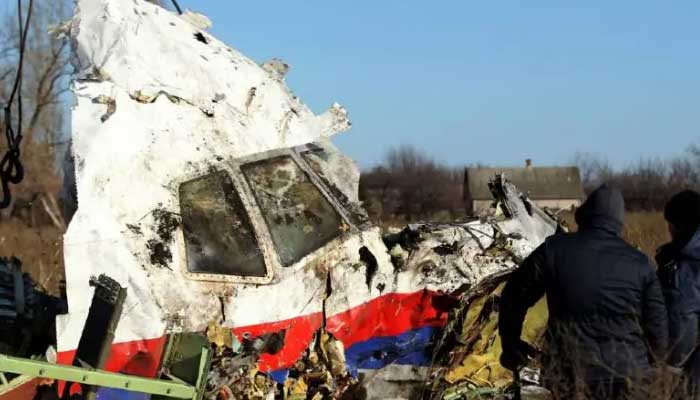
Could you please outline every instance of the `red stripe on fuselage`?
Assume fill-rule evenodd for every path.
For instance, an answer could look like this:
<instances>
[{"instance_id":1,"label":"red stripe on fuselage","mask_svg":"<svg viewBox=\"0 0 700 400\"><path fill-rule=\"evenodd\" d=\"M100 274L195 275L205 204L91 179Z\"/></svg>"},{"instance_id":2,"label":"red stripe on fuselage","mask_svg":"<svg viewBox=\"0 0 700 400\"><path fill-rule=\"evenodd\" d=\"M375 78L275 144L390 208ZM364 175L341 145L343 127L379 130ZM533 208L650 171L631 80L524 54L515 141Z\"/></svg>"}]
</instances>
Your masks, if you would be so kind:
<instances>
[{"instance_id":1,"label":"red stripe on fuselage","mask_svg":"<svg viewBox=\"0 0 700 400\"><path fill-rule=\"evenodd\" d=\"M238 328L233 328L233 332L242 342L244 334L248 334L252 338L253 338L269 333L273 333L285 330L284 345L280 351L274 355L270 354L262 354L259 361L259 366L262 371L271 371L290 367L300 358L302 354L309 346L315 332L319 330L322 324L323 317L321 312L293 318L287 320L261 324Z\"/></svg>"},{"instance_id":2,"label":"red stripe on fuselage","mask_svg":"<svg viewBox=\"0 0 700 400\"><path fill-rule=\"evenodd\" d=\"M139 340L112 344L109 358L104 369L108 371L116 372L120 372L128 374L149 377L154 377L157 372L166 341L165 336L159 338ZM72 365L76 351L72 350L58 353L58 364Z\"/></svg>"},{"instance_id":3,"label":"red stripe on fuselage","mask_svg":"<svg viewBox=\"0 0 700 400\"><path fill-rule=\"evenodd\" d=\"M392 293L378 297L351 309L329 317L326 322L326 330L343 343L346 349L356 343L365 341L375 337L396 336L410 330L426 327L440 327L446 325L447 313L434 308L434 299L442 294L425 290L408 294ZM240 341L247 332L253 337L286 330L284 347L276 355L262 354L259 364L261 370L268 371L289 368L297 361L308 347L314 335L322 325L322 313L317 313L294 318L288 320L232 329Z\"/></svg>"},{"instance_id":4,"label":"red stripe on fuselage","mask_svg":"<svg viewBox=\"0 0 700 400\"><path fill-rule=\"evenodd\" d=\"M159 366L166 342L165 336L159 338L139 340L112 344L109 357L104 369L113 372L118 372L136 376L149 377L155 377ZM65 365L72 365L76 354L76 350L58 352L57 359L57 363ZM59 393L62 393L63 387L63 381L59 386Z\"/></svg>"},{"instance_id":5,"label":"red stripe on fuselage","mask_svg":"<svg viewBox=\"0 0 700 400\"><path fill-rule=\"evenodd\" d=\"M346 311L330 316L326 322L326 329L348 348L354 344L376 337L396 336L407 331L428 326L439 327L446 325L447 313L436 309L434 305L435 298L441 296L439 293L424 290L408 294L392 293L381 296ZM252 338L265 334L285 330L285 342L281 350L275 354L262 354L258 366L264 371L268 371L289 368L299 359L309 346L314 335L321 327L323 318L322 313L315 313L286 320L241 327L232 329L240 341L246 333ZM156 374L166 341L165 337L112 344L110 356L106 366L107 370L141 376L152 377ZM58 362L62 364L72 364L75 354L75 350L58 353Z\"/></svg>"},{"instance_id":6,"label":"red stripe on fuselage","mask_svg":"<svg viewBox=\"0 0 700 400\"><path fill-rule=\"evenodd\" d=\"M332 316L328 318L326 326L327 331L332 334L348 348L356 343L366 341L374 337L381 337L396 336L413 329L428 327L440 327L445 325L447 320L447 313L437 310L434 306L434 298L442 295L426 290L407 294L394 293L376 298L360 306Z\"/></svg>"}]
</instances>

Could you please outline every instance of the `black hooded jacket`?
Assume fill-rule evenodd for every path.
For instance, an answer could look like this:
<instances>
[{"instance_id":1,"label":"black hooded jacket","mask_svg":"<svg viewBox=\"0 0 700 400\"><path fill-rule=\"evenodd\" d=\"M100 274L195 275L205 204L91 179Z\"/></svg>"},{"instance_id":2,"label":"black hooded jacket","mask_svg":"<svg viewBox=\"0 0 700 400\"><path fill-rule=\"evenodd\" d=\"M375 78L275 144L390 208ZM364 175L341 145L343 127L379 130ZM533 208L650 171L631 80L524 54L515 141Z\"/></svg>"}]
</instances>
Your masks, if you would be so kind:
<instances>
[{"instance_id":1,"label":"black hooded jacket","mask_svg":"<svg viewBox=\"0 0 700 400\"><path fill-rule=\"evenodd\" d=\"M623 241L620 236L624 218L624 201L620 192L605 185L593 192L575 214L579 229L577 233L553 235L534 251L510 277L502 293L499 320L504 356L517 348L526 311L546 293L549 311L549 315L544 352L544 375L568 376L570 380L575 375L589 382L633 376L647 371L655 357L665 353L668 340L667 314L661 289L655 271L647 257Z\"/></svg>"},{"instance_id":2,"label":"black hooded jacket","mask_svg":"<svg viewBox=\"0 0 700 400\"><path fill-rule=\"evenodd\" d=\"M700 193L687 190L675 195L666 206L665 217L677 229L673 241L661 247L657 254L658 273L668 309L670 335L668 363L674 366L683 368L690 379L691 389L694 393L700 389L700 223Z\"/></svg>"},{"instance_id":3,"label":"black hooded jacket","mask_svg":"<svg viewBox=\"0 0 700 400\"><path fill-rule=\"evenodd\" d=\"M662 248L657 256L659 267L659 275L668 309L670 337L668 363L674 366L680 367L691 373L694 385L700 386L700 323L700 230L698 230L692 238L677 252L670 250L673 246L667 245Z\"/></svg>"}]
</instances>

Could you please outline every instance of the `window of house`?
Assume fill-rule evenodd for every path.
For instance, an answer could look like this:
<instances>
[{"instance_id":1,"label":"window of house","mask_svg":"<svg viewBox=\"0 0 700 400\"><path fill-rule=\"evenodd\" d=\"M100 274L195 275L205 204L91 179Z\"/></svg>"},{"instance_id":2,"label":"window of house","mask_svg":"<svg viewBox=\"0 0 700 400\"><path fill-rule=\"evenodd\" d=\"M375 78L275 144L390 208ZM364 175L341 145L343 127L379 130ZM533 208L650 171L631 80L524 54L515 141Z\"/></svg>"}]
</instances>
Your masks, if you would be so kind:
<instances>
[{"instance_id":1,"label":"window of house","mask_svg":"<svg viewBox=\"0 0 700 400\"><path fill-rule=\"evenodd\" d=\"M290 156L283 156L243 165L242 169L257 201L283 265L288 266L324 245L340 234L344 224L338 213Z\"/></svg>"},{"instance_id":2,"label":"window of house","mask_svg":"<svg viewBox=\"0 0 700 400\"><path fill-rule=\"evenodd\" d=\"M219 171L182 183L179 189L180 201L187 260L187 271L194 273L221 274L228 275L261 277L267 274L263 255L259 247L247 214L229 175L224 171Z\"/></svg>"}]
</instances>

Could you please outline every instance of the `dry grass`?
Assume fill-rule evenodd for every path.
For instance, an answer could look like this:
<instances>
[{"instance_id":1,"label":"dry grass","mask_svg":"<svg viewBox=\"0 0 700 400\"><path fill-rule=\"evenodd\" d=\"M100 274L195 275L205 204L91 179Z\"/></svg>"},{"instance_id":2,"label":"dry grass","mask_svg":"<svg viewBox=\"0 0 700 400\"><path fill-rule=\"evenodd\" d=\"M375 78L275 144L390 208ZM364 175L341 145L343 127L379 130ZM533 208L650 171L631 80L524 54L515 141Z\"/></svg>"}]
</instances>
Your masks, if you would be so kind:
<instances>
[{"instance_id":1,"label":"dry grass","mask_svg":"<svg viewBox=\"0 0 700 400\"><path fill-rule=\"evenodd\" d=\"M0 256L5 257L15 256L22 262L23 270L29 273L38 284L50 293L55 295L59 294L59 283L64 277L62 232L54 226L46 225L35 227L29 227L25 222L11 218L0 222Z\"/></svg>"},{"instance_id":2,"label":"dry grass","mask_svg":"<svg viewBox=\"0 0 700 400\"><path fill-rule=\"evenodd\" d=\"M658 212L637 212L628 214L623 237L630 243L648 255L653 259L657 248L670 240L670 235L662 213Z\"/></svg>"},{"instance_id":3,"label":"dry grass","mask_svg":"<svg viewBox=\"0 0 700 400\"><path fill-rule=\"evenodd\" d=\"M24 139L23 145L22 160L25 172L25 178L20 184L11 186L14 205L0 212L0 257L17 257L22 263L23 270L29 273L37 284L51 294L59 295L59 282L64 279L63 248L63 230L58 228L46 211L48 203L55 217L62 220L60 205L52 202L43 203L49 199L56 201L63 181L57 172L55 163L56 157L54 146L44 142Z\"/></svg>"}]
</instances>

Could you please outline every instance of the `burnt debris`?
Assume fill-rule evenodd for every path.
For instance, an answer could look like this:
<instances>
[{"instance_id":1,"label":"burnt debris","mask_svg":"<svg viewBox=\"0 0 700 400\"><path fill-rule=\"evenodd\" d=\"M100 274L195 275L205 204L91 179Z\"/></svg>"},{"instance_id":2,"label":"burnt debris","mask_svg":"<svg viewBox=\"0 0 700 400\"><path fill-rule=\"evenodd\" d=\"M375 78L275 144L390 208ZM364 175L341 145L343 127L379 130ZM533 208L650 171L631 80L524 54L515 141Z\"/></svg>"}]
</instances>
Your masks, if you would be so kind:
<instances>
[{"instance_id":1,"label":"burnt debris","mask_svg":"<svg viewBox=\"0 0 700 400\"><path fill-rule=\"evenodd\" d=\"M209 41L202 32L198 32L194 34L194 38L198 41L205 44L209 44Z\"/></svg>"},{"instance_id":2,"label":"burnt debris","mask_svg":"<svg viewBox=\"0 0 700 400\"><path fill-rule=\"evenodd\" d=\"M143 234L141 226L137 224L127 224L126 226L129 231L136 235L141 235Z\"/></svg>"},{"instance_id":3,"label":"burnt debris","mask_svg":"<svg viewBox=\"0 0 700 400\"><path fill-rule=\"evenodd\" d=\"M359 251L360 259L366 266L366 284L368 288L370 288L372 279L376 273L378 269L378 264L376 258L366 246L362 246Z\"/></svg>"},{"instance_id":4,"label":"burnt debris","mask_svg":"<svg viewBox=\"0 0 700 400\"><path fill-rule=\"evenodd\" d=\"M445 256L449 255L454 254L459 251L460 247L460 244L456 241L450 244L442 244L433 248L433 251L437 254L441 256Z\"/></svg>"},{"instance_id":5,"label":"burnt debris","mask_svg":"<svg viewBox=\"0 0 700 400\"><path fill-rule=\"evenodd\" d=\"M151 239L146 242L146 247L149 252L149 260L152 265L156 265L170 269L169 265L173 259L172 253L169 247L165 243L161 242L156 239Z\"/></svg>"},{"instance_id":6,"label":"burnt debris","mask_svg":"<svg viewBox=\"0 0 700 400\"><path fill-rule=\"evenodd\" d=\"M350 399L365 398L361 395L362 389L358 381L348 372L342 343L322 329L317 332L308 349L304 351L294 365L289 369L287 374L282 376L266 373L255 367L261 355L272 354L281 351L286 333L282 331L263 335L254 338L244 333L241 344L236 338L223 346L221 341L214 343L215 355L212 361L212 366L208 374L204 399L211 400L255 399ZM227 328L210 326L209 330L224 330Z\"/></svg>"},{"instance_id":7,"label":"burnt debris","mask_svg":"<svg viewBox=\"0 0 700 400\"><path fill-rule=\"evenodd\" d=\"M151 264L168 268L173 259L172 253L169 245L174 241L174 232L182 225L178 214L160 208L152 211L152 215L155 225L155 237L150 239L146 242L146 246Z\"/></svg>"}]
</instances>

